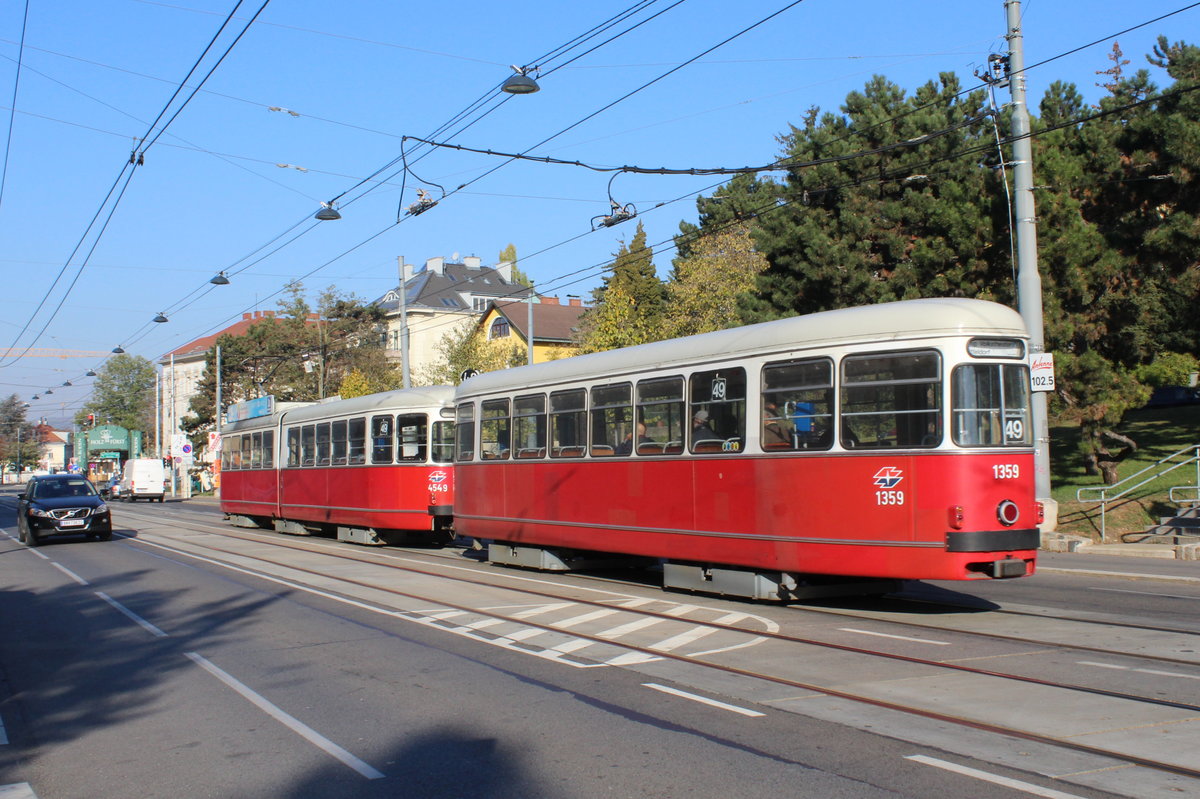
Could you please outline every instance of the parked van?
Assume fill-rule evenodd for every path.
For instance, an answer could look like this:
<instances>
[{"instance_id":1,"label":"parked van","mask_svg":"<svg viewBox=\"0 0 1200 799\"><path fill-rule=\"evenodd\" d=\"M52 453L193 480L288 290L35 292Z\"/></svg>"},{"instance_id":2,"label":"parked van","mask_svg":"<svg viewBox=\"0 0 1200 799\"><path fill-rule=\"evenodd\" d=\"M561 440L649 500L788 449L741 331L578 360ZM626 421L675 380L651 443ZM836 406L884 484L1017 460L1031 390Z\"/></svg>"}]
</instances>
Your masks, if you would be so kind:
<instances>
[{"instance_id":1,"label":"parked van","mask_svg":"<svg viewBox=\"0 0 1200 799\"><path fill-rule=\"evenodd\" d=\"M125 462L120 485L120 498L130 501L141 499L164 501L164 488L165 472L163 462L158 459L130 459Z\"/></svg>"}]
</instances>

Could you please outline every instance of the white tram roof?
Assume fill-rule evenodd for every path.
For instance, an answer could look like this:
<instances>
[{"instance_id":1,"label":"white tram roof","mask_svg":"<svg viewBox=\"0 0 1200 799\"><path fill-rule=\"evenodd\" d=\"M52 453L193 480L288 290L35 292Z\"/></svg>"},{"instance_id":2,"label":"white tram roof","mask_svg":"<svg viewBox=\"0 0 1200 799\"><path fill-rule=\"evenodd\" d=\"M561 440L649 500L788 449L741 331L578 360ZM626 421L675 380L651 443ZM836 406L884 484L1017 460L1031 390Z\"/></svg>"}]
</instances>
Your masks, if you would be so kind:
<instances>
[{"instance_id":1,"label":"white tram roof","mask_svg":"<svg viewBox=\"0 0 1200 799\"><path fill-rule=\"evenodd\" d=\"M823 347L874 342L884 345L949 336L974 335L1027 338L1027 330L1021 317L1014 309L989 301L961 298L935 298L910 300L833 310L558 360L482 374L470 378L458 388L457 399L556 383L620 377L627 374L739 357L759 357Z\"/></svg>"},{"instance_id":2,"label":"white tram roof","mask_svg":"<svg viewBox=\"0 0 1200 799\"><path fill-rule=\"evenodd\" d=\"M454 386L440 385L388 391L346 399L329 399L318 402L302 403L279 403L275 414L229 423L223 427L222 433L232 433L277 426L283 417L289 422L300 422L385 411L394 413L412 410L453 406Z\"/></svg>"}]
</instances>

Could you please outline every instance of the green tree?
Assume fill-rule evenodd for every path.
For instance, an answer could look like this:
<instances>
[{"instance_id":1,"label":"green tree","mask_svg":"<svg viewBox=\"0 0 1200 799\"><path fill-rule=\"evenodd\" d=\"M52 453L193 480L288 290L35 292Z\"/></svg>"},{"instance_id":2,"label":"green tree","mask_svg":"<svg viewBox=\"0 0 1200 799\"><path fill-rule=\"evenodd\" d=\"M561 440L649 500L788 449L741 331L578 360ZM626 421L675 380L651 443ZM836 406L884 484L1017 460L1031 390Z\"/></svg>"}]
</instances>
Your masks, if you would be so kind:
<instances>
[{"instance_id":1,"label":"green tree","mask_svg":"<svg viewBox=\"0 0 1200 799\"><path fill-rule=\"evenodd\" d=\"M524 286L531 288L533 287L533 280L519 268L517 250L515 244L510 243L500 251L498 258L498 263L508 262L512 264L512 282Z\"/></svg>"},{"instance_id":2,"label":"green tree","mask_svg":"<svg viewBox=\"0 0 1200 799\"><path fill-rule=\"evenodd\" d=\"M515 344L510 343L512 339L489 341L475 324L464 324L444 334L436 348L440 356L434 363L421 369L414 381L422 385L458 385L461 381L461 374L468 369L483 372L496 371L522 365L527 362L527 352Z\"/></svg>"},{"instance_id":3,"label":"green tree","mask_svg":"<svg viewBox=\"0 0 1200 799\"><path fill-rule=\"evenodd\" d=\"M74 418L75 424L85 425L89 415L94 415L98 423L116 425L131 430L141 430L149 436L155 429L155 401L154 392L157 376L153 363L143 357L127 354L119 354L108 359L100 370L93 384L92 394Z\"/></svg>"},{"instance_id":4,"label":"green tree","mask_svg":"<svg viewBox=\"0 0 1200 799\"><path fill-rule=\"evenodd\" d=\"M4 470L15 469L19 466L23 470L35 467L40 457L40 447L35 426L29 423L26 418L26 404L15 393L0 402L0 463Z\"/></svg>"},{"instance_id":5,"label":"green tree","mask_svg":"<svg viewBox=\"0 0 1200 799\"><path fill-rule=\"evenodd\" d=\"M628 245L622 240L610 272L600 287L593 292L593 305L580 318L577 341L582 352L596 352L658 340L665 337L662 325L666 301L666 289L657 276L643 226L639 220L634 237Z\"/></svg>"},{"instance_id":6,"label":"green tree","mask_svg":"<svg viewBox=\"0 0 1200 799\"><path fill-rule=\"evenodd\" d=\"M767 267L766 259L754 247L749 223L732 222L709 234L689 243L689 255L675 259L672 279L666 285L668 299L664 313L664 332L667 337L677 337L734 327L741 323L738 299L754 290L757 276Z\"/></svg>"},{"instance_id":7,"label":"green tree","mask_svg":"<svg viewBox=\"0 0 1200 799\"><path fill-rule=\"evenodd\" d=\"M335 393L348 374L356 370L368 377L368 394L399 387L398 370L386 360L381 332L383 310L352 295L346 295L331 287L319 295L317 312L312 310L299 283L292 283L278 305L279 314L264 317L238 336L220 335L206 358L206 367L190 405L190 414L181 420L181 428L193 439L214 427L216 396L215 356L217 346L221 351L221 381L223 410L233 403L271 394L281 401L313 401Z\"/></svg>"}]
</instances>

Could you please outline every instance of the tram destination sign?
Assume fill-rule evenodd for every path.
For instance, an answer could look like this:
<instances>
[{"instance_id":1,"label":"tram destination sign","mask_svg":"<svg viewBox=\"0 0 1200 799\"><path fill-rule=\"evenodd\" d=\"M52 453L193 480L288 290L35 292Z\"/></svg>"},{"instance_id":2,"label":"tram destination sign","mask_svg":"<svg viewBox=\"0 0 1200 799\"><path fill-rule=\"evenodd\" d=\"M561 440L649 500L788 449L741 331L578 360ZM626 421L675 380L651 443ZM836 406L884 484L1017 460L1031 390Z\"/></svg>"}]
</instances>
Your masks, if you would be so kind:
<instances>
[{"instance_id":1,"label":"tram destination sign","mask_svg":"<svg viewBox=\"0 0 1200 799\"><path fill-rule=\"evenodd\" d=\"M266 396L231 404L226 411L226 421L231 422L271 415L274 411L274 395Z\"/></svg>"}]
</instances>

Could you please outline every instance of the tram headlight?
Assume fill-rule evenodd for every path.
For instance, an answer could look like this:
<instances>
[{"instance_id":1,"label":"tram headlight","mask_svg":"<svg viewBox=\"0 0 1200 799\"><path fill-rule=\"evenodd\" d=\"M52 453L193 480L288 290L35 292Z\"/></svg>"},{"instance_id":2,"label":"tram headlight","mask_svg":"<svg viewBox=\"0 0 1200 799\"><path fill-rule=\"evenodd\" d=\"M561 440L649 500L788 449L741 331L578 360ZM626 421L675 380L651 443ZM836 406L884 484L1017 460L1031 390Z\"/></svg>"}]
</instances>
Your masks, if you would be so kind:
<instances>
[{"instance_id":1,"label":"tram headlight","mask_svg":"<svg viewBox=\"0 0 1200 799\"><path fill-rule=\"evenodd\" d=\"M997 517L1000 523L1005 526L1012 526L1016 524L1020 517L1020 510L1015 502L1006 499L1000 503L997 509Z\"/></svg>"}]
</instances>

